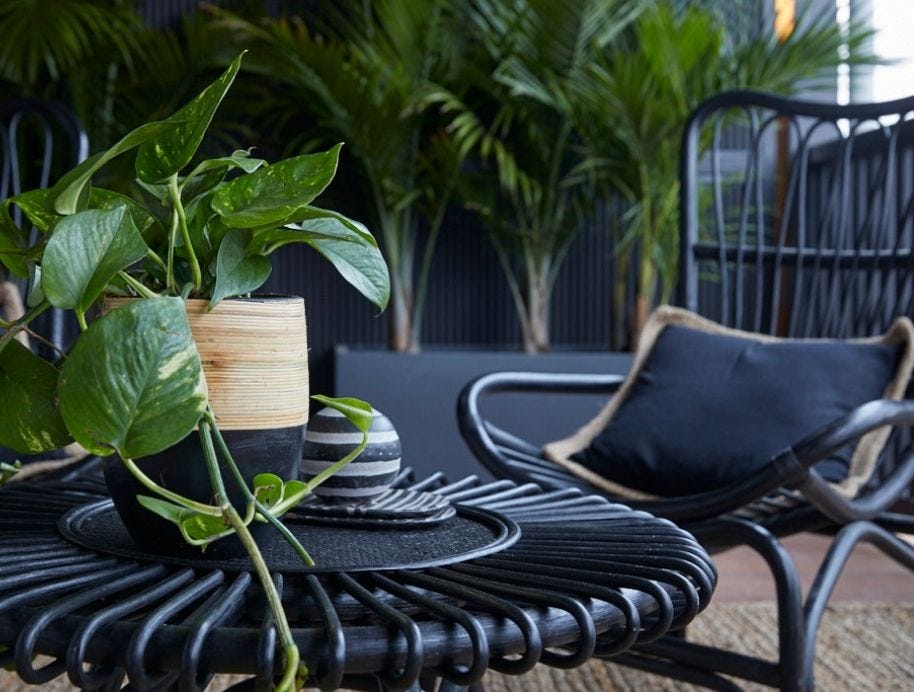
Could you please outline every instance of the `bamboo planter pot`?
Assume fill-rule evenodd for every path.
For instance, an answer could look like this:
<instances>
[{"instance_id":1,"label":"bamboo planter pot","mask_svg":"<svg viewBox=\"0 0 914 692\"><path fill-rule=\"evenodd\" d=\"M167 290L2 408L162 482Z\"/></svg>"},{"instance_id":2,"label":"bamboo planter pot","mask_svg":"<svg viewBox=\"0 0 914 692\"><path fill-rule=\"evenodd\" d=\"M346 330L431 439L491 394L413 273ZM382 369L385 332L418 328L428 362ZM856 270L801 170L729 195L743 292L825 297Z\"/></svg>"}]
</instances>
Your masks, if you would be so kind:
<instances>
[{"instance_id":1,"label":"bamboo planter pot","mask_svg":"<svg viewBox=\"0 0 914 692\"><path fill-rule=\"evenodd\" d=\"M190 327L200 355L207 384L210 404L231 452L248 484L256 474L269 471L285 479L298 478L305 427L309 409L309 389L306 324L303 299L292 296L225 300L209 312L206 300L188 300L186 304ZM135 499L137 494L148 494L116 457L105 461L105 478L117 510L134 540L142 548L155 552L201 557L200 549L186 544L175 526L140 506ZM145 473L165 487L198 501L211 502L212 491L197 431L163 452L136 460ZM218 559L247 554L237 539L229 536L210 545L202 556ZM242 514L245 502L227 470L222 473L231 501ZM250 527L260 543L275 535L274 528L260 523ZM113 309L127 299L106 300L106 309Z\"/></svg>"}]
</instances>

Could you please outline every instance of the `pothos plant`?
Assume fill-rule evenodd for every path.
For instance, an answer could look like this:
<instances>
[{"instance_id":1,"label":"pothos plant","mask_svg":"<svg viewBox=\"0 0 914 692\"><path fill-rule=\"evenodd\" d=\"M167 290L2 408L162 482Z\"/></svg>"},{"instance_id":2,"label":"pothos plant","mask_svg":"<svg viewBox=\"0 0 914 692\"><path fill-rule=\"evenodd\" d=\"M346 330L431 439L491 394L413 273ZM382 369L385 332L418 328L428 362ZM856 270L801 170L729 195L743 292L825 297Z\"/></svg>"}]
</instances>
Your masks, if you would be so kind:
<instances>
[{"instance_id":1,"label":"pothos plant","mask_svg":"<svg viewBox=\"0 0 914 692\"><path fill-rule=\"evenodd\" d=\"M241 54L218 79L171 117L139 126L107 150L84 161L62 177L52 188L30 191L3 201L0 210L0 261L13 273L31 278L27 313L20 320L0 322L0 400L5 403L0 422L0 444L24 453L41 453L75 441L96 455L116 454L150 494L137 500L148 509L177 524L186 541L202 547L229 534L236 534L249 554L273 614L286 659L279 689L292 689L307 674L265 562L248 528L253 521L269 522L288 540L306 563L313 564L305 549L278 519L365 448L372 407L356 399L314 398L343 413L363 434L361 445L308 483L261 473L248 487L216 425L216 416L208 404L205 378L183 304L187 298L206 298L212 308L225 298L246 295L262 286L270 274L269 254L288 243L307 243L331 262L348 282L383 310L390 294L387 267L370 232L361 224L311 203L334 178L340 146L270 164L244 151L191 164L213 116L240 68ZM136 460L176 444L197 427L215 501L201 502L176 494L146 475ZM53 363L42 359L13 338L50 307L73 311L82 331L69 351ZM114 158L135 149L137 180L149 198L143 201L92 186L92 176ZM92 322L86 316L102 296L111 294L136 297ZM226 495L220 462L247 499L243 511L233 507ZM13 222L13 205L39 233L32 243L30 230ZM4 478L16 469L3 469Z\"/></svg>"}]
</instances>

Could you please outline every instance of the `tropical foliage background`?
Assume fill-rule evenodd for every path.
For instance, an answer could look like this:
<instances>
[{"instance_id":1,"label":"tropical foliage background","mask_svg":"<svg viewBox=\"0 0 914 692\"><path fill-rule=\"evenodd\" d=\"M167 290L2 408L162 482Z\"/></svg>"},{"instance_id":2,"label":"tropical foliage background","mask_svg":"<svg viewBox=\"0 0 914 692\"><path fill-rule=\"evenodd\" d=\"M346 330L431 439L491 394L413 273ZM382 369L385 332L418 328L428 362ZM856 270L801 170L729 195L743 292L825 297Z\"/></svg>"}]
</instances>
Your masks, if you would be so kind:
<instances>
[{"instance_id":1,"label":"tropical foliage background","mask_svg":"<svg viewBox=\"0 0 914 692\"><path fill-rule=\"evenodd\" d=\"M627 315L625 325L615 325L611 347L624 347L653 303L668 299L677 275L678 140L688 114L702 99L727 88L756 88L789 93L834 81L837 63L872 60L862 52L869 33L861 26L839 27L832 12L781 18L780 31L760 0L381 0L372 2L222 3L222 8L205 5L162 27L144 22L132 0L11 0L0 5L0 80L5 94L55 98L73 105L87 129L93 151L103 149L137 124L172 110L214 76L241 49L249 49L246 68L213 128L219 147L257 145L263 154L290 155L346 142L341 174L346 212L364 220L381 239L393 281L387 333L390 348L409 352L420 349L428 294L442 234L461 232L449 219L457 211L470 213L485 230L513 301L525 351L550 349L552 295L566 256L583 229L599 225L610 236L616 315ZM114 171L107 187L131 186L131 175Z\"/></svg>"}]
</instances>

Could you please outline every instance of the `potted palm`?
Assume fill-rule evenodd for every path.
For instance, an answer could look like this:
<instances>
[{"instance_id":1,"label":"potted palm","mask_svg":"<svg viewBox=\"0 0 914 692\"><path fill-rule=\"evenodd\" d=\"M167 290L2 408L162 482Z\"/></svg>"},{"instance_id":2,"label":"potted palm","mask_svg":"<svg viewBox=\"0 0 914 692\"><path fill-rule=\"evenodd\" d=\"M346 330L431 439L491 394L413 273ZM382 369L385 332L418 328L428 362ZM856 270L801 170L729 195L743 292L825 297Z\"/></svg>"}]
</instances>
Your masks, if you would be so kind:
<instances>
[{"instance_id":1,"label":"potted palm","mask_svg":"<svg viewBox=\"0 0 914 692\"><path fill-rule=\"evenodd\" d=\"M371 234L361 224L312 203L334 176L340 146L270 164L242 151L190 165L211 120L241 66L241 54L218 79L171 117L142 125L66 174L52 188L27 192L4 201L0 213L0 261L14 274L35 276L22 319L0 323L0 397L6 404L0 423L0 444L25 453L38 453L76 441L90 451L119 461L109 465L109 485L124 492L117 505L135 539L154 544L166 529L201 548L233 535L250 557L276 621L285 656L285 671L279 688L290 689L303 671L281 602L251 530L255 524L272 524L308 562L307 552L278 519L335 471L360 453L364 443L308 483L295 479L308 404L303 301L250 297L270 275L269 253L288 243L307 243L330 261L357 290L383 309L390 291L386 266ZM58 364L42 360L13 338L51 306L74 311L82 333ZM92 176L114 158L136 149L136 177L151 201L142 201L92 186ZM314 397L340 411L364 433L371 424L371 406L358 400ZM147 536L139 529L149 521L129 518L138 505L164 521ZM14 204L39 232L35 243L11 218ZM257 468L257 461L282 456L279 467ZM186 486L191 475L205 480L202 489ZM100 318L89 320L99 300L106 302Z\"/></svg>"}]
</instances>

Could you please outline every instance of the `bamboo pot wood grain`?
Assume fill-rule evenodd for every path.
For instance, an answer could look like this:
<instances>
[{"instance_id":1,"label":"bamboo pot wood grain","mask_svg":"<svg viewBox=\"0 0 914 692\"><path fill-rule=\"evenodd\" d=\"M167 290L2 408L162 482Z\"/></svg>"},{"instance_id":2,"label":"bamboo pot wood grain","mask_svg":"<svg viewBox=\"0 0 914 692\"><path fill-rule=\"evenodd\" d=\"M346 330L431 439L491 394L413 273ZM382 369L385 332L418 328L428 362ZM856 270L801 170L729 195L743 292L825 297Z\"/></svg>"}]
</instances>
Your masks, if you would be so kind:
<instances>
[{"instance_id":1,"label":"bamboo pot wood grain","mask_svg":"<svg viewBox=\"0 0 914 692\"><path fill-rule=\"evenodd\" d=\"M224 300L212 310L207 310L208 300L187 299L186 309L191 330L199 352L208 388L209 401L221 430L261 430L293 427L307 423L309 408L309 384L305 311L303 298L280 296ZM114 309L132 298L106 298L105 309Z\"/></svg>"}]
</instances>

